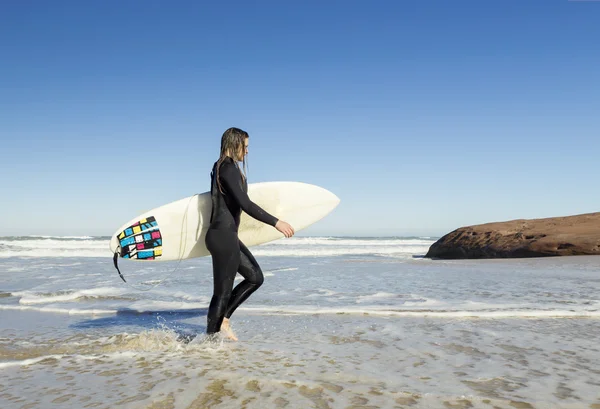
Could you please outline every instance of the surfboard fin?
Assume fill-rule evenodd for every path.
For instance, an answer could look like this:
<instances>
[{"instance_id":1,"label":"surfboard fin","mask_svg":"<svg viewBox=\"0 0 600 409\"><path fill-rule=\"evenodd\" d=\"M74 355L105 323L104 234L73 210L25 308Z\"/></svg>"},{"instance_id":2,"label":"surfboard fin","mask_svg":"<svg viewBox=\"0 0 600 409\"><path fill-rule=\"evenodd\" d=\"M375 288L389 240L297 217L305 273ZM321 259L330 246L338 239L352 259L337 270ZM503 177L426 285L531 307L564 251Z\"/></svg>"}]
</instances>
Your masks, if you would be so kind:
<instances>
[{"instance_id":1,"label":"surfboard fin","mask_svg":"<svg viewBox=\"0 0 600 409\"><path fill-rule=\"evenodd\" d=\"M118 266L118 262L119 252L118 250L114 252L113 258L113 262L116 269L119 275L124 282L126 282L125 278L124 277L120 271L119 267Z\"/></svg>"}]
</instances>

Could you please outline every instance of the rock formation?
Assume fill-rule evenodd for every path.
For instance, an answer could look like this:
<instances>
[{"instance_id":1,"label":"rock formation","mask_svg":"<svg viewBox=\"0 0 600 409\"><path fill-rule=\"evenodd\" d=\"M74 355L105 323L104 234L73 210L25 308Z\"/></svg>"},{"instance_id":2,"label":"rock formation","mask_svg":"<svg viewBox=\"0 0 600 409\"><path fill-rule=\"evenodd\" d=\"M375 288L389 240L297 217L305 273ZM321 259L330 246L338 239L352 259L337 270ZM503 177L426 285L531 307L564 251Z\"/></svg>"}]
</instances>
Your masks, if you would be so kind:
<instances>
[{"instance_id":1,"label":"rock formation","mask_svg":"<svg viewBox=\"0 0 600 409\"><path fill-rule=\"evenodd\" d=\"M432 245L425 257L430 258L453 259L504 258L536 257L578 255L600 255L600 212L570 216L528 220L524 219L462 227L447 234Z\"/></svg>"}]
</instances>

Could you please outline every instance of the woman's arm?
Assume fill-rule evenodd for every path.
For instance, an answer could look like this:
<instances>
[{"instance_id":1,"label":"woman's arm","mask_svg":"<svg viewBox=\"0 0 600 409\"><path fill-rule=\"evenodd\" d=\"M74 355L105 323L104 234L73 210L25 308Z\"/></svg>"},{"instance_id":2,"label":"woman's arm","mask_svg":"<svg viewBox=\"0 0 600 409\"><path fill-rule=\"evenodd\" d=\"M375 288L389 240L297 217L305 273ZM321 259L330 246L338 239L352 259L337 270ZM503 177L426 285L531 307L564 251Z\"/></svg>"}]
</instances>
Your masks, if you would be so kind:
<instances>
[{"instance_id":1,"label":"woman's arm","mask_svg":"<svg viewBox=\"0 0 600 409\"><path fill-rule=\"evenodd\" d=\"M241 189L240 184L242 176L236 166L230 163L223 163L219 173L223 185L228 192L240 206L242 210L252 217L262 222L275 227L278 221L278 219L267 212L250 200L246 192Z\"/></svg>"}]
</instances>

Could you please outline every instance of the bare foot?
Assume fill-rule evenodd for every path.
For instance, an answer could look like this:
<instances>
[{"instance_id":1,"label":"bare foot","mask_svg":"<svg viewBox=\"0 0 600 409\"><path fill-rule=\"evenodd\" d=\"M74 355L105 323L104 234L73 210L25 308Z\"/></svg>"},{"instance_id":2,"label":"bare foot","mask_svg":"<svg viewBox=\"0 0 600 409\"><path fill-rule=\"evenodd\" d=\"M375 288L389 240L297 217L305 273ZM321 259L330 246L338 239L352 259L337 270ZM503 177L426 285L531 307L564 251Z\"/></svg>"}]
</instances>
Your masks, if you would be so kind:
<instances>
[{"instance_id":1,"label":"bare foot","mask_svg":"<svg viewBox=\"0 0 600 409\"><path fill-rule=\"evenodd\" d=\"M229 321L229 319L225 318L224 317L220 330L220 332L227 338L234 341L238 341L237 337L231 328Z\"/></svg>"}]
</instances>

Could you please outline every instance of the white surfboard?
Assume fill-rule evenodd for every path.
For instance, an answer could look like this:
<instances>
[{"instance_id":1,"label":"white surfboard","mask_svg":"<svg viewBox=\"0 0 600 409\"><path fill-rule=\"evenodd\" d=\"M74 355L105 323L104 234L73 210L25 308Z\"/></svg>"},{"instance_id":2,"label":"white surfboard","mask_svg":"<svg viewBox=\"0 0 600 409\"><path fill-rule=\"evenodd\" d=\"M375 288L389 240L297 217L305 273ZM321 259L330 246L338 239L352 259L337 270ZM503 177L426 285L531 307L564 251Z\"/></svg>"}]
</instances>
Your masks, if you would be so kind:
<instances>
[{"instance_id":1,"label":"white surfboard","mask_svg":"<svg viewBox=\"0 0 600 409\"><path fill-rule=\"evenodd\" d=\"M114 254L117 250L121 257L134 260L157 261L169 261L186 259L210 255L205 245L205 235L209 226L212 206L210 192L205 192L164 205L144 213L126 223L117 230L110 240L110 249ZM339 198L328 190L314 185L297 182L264 182L249 184L248 195L252 201L274 216L291 224L297 232L318 221L331 212L340 202ZM247 247L269 242L285 236L271 226L254 219L242 211L238 237Z\"/></svg>"}]
</instances>

